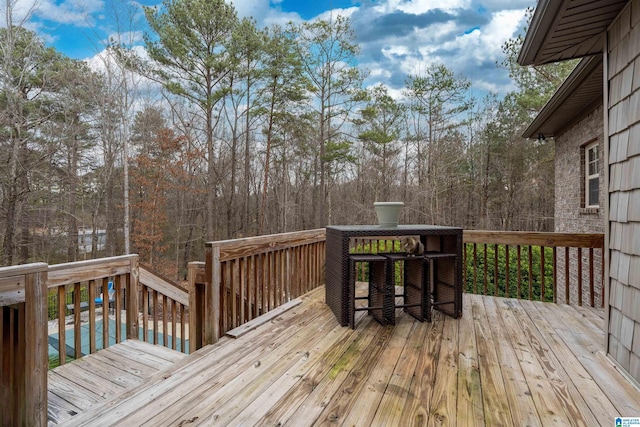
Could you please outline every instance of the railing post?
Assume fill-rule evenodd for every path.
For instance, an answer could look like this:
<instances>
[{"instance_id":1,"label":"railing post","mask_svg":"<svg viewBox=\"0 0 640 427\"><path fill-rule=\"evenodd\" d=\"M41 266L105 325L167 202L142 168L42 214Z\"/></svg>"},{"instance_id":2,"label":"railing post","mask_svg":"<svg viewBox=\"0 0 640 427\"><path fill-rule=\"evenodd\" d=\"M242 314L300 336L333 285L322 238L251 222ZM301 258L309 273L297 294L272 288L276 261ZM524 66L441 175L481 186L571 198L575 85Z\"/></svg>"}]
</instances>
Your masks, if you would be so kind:
<instances>
[{"instance_id":1,"label":"railing post","mask_svg":"<svg viewBox=\"0 0 640 427\"><path fill-rule=\"evenodd\" d=\"M202 332L204 327L204 316L202 302L204 301L203 282L198 280L199 274L205 267L205 263L201 262L190 262L188 265L188 283L189 305L189 343L190 345L189 352L192 353L203 346L203 336Z\"/></svg>"},{"instance_id":2,"label":"railing post","mask_svg":"<svg viewBox=\"0 0 640 427\"><path fill-rule=\"evenodd\" d=\"M139 277L139 257L136 255L131 257L129 278L125 291L126 299L126 331L126 339L139 339L139 332L138 315L139 311L138 307Z\"/></svg>"},{"instance_id":3,"label":"railing post","mask_svg":"<svg viewBox=\"0 0 640 427\"><path fill-rule=\"evenodd\" d=\"M217 342L220 336L220 328L219 324L220 318L220 299L221 277L220 248L218 245L208 245L206 251L206 258L205 275L206 273L204 314L205 322L203 345L211 344Z\"/></svg>"},{"instance_id":4,"label":"railing post","mask_svg":"<svg viewBox=\"0 0 640 427\"><path fill-rule=\"evenodd\" d=\"M42 270L26 275L25 290L25 386L26 400L23 409L25 425L42 426L47 426L47 377L48 373L47 308L47 276L48 266L44 263L39 265Z\"/></svg>"},{"instance_id":5,"label":"railing post","mask_svg":"<svg viewBox=\"0 0 640 427\"><path fill-rule=\"evenodd\" d=\"M0 268L0 400L2 404L0 410L0 425L47 426L47 373L48 369L47 314L47 279L48 265L43 262L21 266Z\"/></svg>"}]
</instances>

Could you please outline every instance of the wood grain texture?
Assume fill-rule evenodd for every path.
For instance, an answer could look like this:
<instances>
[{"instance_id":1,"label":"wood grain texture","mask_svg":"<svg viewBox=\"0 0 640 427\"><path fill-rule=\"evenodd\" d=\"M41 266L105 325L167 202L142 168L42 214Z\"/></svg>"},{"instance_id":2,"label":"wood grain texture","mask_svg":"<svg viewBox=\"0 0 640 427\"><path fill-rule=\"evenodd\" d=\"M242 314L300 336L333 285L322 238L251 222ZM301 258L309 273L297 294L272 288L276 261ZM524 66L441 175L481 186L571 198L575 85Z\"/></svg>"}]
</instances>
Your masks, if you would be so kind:
<instances>
[{"instance_id":1,"label":"wood grain texture","mask_svg":"<svg viewBox=\"0 0 640 427\"><path fill-rule=\"evenodd\" d=\"M100 404L112 401L128 390L141 384L146 379L156 374L161 375L162 371L185 358L184 354L160 346L156 346L137 340L128 340L99 352L55 368L48 372L49 424L73 424L75 416Z\"/></svg>"},{"instance_id":2,"label":"wood grain texture","mask_svg":"<svg viewBox=\"0 0 640 427\"><path fill-rule=\"evenodd\" d=\"M165 370L143 380L136 363L152 365L167 357L155 352L155 358L137 356L134 342L121 344L118 351L96 353L91 363L128 366L128 373L141 382L110 401L98 403L65 421L69 425L212 425L301 426L324 425L362 426L491 425L595 425L609 426L614 416L633 416L639 412L640 393L602 355L603 331L598 328L599 314L562 305L464 294L463 317L457 320L435 312L431 323L417 321L399 308L395 326L382 326L364 312L357 313L355 330L340 326L323 301L324 290L319 288L301 297L302 303L235 339L225 338L175 362ZM92 375L83 381L98 381Z\"/></svg>"},{"instance_id":3,"label":"wood grain texture","mask_svg":"<svg viewBox=\"0 0 640 427\"><path fill-rule=\"evenodd\" d=\"M604 248L604 234L598 234L562 233L550 232L546 233L542 232L506 231L493 231L463 230L463 239L464 243L487 243L505 245L525 245L555 247L569 247L600 248Z\"/></svg>"}]
</instances>

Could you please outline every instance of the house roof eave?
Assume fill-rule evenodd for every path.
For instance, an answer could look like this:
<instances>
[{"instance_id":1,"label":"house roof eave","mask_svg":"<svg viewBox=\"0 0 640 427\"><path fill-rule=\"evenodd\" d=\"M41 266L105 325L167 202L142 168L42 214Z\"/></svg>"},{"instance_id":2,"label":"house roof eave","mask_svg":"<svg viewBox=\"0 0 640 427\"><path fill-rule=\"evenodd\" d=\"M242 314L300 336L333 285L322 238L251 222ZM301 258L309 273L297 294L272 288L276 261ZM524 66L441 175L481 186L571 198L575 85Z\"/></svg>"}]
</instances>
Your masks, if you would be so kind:
<instances>
[{"instance_id":1,"label":"house roof eave","mask_svg":"<svg viewBox=\"0 0 640 427\"><path fill-rule=\"evenodd\" d=\"M583 117L595 108L601 102L603 90L602 83L602 55L596 55L583 59L575 68L527 128L522 135L525 138L535 138L542 134L546 137L556 136L559 130L566 129L567 123L573 123ZM577 100L579 96L580 102L570 102L573 98Z\"/></svg>"}]
</instances>

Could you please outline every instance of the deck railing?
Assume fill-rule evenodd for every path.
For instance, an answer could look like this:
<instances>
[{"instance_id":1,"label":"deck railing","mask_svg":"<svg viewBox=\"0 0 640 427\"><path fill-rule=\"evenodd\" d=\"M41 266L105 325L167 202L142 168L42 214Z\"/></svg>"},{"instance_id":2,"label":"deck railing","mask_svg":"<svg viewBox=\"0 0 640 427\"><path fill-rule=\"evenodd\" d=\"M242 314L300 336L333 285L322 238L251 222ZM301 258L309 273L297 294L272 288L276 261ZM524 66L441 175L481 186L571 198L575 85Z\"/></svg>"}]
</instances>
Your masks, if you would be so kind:
<instances>
[{"instance_id":1,"label":"deck railing","mask_svg":"<svg viewBox=\"0 0 640 427\"><path fill-rule=\"evenodd\" d=\"M139 265L137 254L122 256L54 265L50 266L47 285L57 310L57 334L49 335L49 340L58 350L58 364L65 364L69 356L76 359L132 337L186 352L188 293L174 283ZM73 340L66 338L70 332L73 336ZM73 327L69 330L66 323L72 323Z\"/></svg>"},{"instance_id":2,"label":"deck railing","mask_svg":"<svg viewBox=\"0 0 640 427\"><path fill-rule=\"evenodd\" d=\"M463 269L465 290L473 293L579 305L587 304L593 307L604 307L603 279L604 275L603 262L604 234L479 231L465 230L463 238L465 244Z\"/></svg>"},{"instance_id":3,"label":"deck railing","mask_svg":"<svg viewBox=\"0 0 640 427\"><path fill-rule=\"evenodd\" d=\"M190 304L189 292L172 281L157 274L148 267L141 264L139 280L140 305L139 309L141 313L143 326L141 330L146 331L141 338L146 341L162 345L186 353L188 349L187 343L188 335L187 329L191 325L195 325L201 321L197 319L190 320L188 312Z\"/></svg>"},{"instance_id":4,"label":"deck railing","mask_svg":"<svg viewBox=\"0 0 640 427\"><path fill-rule=\"evenodd\" d=\"M210 286L203 287L205 318L204 343L215 342L222 334L307 292L324 283L325 237L325 229L311 230L207 243L206 252L205 280Z\"/></svg>"},{"instance_id":5,"label":"deck railing","mask_svg":"<svg viewBox=\"0 0 640 427\"><path fill-rule=\"evenodd\" d=\"M69 356L75 359L109 346L113 336L116 344L128 338L138 338L138 285L139 271L137 255L115 257L53 265L49 266L47 286L54 298L57 310L57 337L50 337L48 341L53 341L58 350L60 364L66 363ZM72 316L73 326L71 330L67 330L67 316L69 312ZM109 311L112 307L114 311L114 325L110 322ZM73 345L68 344L67 333L73 334ZM123 331L123 321L121 313L126 312ZM96 302L100 295L102 299L102 304Z\"/></svg>"}]
</instances>

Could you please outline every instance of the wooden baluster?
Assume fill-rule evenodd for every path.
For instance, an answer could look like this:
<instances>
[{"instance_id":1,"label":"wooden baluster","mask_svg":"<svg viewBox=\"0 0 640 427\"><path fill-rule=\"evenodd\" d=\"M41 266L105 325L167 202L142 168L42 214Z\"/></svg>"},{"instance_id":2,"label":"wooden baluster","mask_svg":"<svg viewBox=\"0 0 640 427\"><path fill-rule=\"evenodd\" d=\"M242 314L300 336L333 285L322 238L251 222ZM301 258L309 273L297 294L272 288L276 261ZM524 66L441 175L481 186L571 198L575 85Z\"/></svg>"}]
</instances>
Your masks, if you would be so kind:
<instances>
[{"instance_id":1,"label":"wooden baluster","mask_svg":"<svg viewBox=\"0 0 640 427\"><path fill-rule=\"evenodd\" d=\"M569 247L565 247L565 304L570 304L570 249Z\"/></svg>"},{"instance_id":2,"label":"wooden baluster","mask_svg":"<svg viewBox=\"0 0 640 427\"><path fill-rule=\"evenodd\" d=\"M153 318L153 344L158 344L158 296L157 291L151 289L152 302Z\"/></svg>"},{"instance_id":3,"label":"wooden baluster","mask_svg":"<svg viewBox=\"0 0 640 427\"><path fill-rule=\"evenodd\" d=\"M74 311L74 356L76 360L82 357L81 338L81 284L77 281L74 285L73 297Z\"/></svg>"},{"instance_id":4,"label":"wooden baluster","mask_svg":"<svg viewBox=\"0 0 640 427\"><path fill-rule=\"evenodd\" d=\"M169 312L169 304L170 306L169 299L166 295L162 295L162 345L169 348L169 319L167 319Z\"/></svg>"},{"instance_id":5,"label":"wooden baluster","mask_svg":"<svg viewBox=\"0 0 640 427\"><path fill-rule=\"evenodd\" d=\"M177 307L176 307L178 303L172 300L171 307L171 321L172 329L171 327L172 339L172 343L171 348L174 350L178 349L177 348L177 322L176 318L177 314Z\"/></svg>"},{"instance_id":6,"label":"wooden baluster","mask_svg":"<svg viewBox=\"0 0 640 427\"><path fill-rule=\"evenodd\" d=\"M582 249L583 248L579 247L577 248L578 252L578 266L577 270L578 276L578 305L582 307L582 282L583 284L582 275Z\"/></svg>"},{"instance_id":7,"label":"wooden baluster","mask_svg":"<svg viewBox=\"0 0 640 427\"><path fill-rule=\"evenodd\" d=\"M473 242L473 288L474 294L478 294L477 287L477 261L478 263L477 256L477 244Z\"/></svg>"},{"instance_id":8,"label":"wooden baluster","mask_svg":"<svg viewBox=\"0 0 640 427\"><path fill-rule=\"evenodd\" d=\"M540 300L544 302L545 300L545 253L546 249L544 246L540 246L540 274L541 298Z\"/></svg>"},{"instance_id":9,"label":"wooden baluster","mask_svg":"<svg viewBox=\"0 0 640 427\"><path fill-rule=\"evenodd\" d=\"M487 244L485 242L484 247L484 255L483 253L484 259L484 291L483 295L487 295L488 294L487 289L488 279L487 275L488 265Z\"/></svg>"},{"instance_id":10,"label":"wooden baluster","mask_svg":"<svg viewBox=\"0 0 640 427\"><path fill-rule=\"evenodd\" d=\"M109 277L102 278L102 286L103 304L102 308L103 314L103 322L102 326L103 334L103 349L109 346L110 320L109 316L110 308L110 298L108 285L109 283Z\"/></svg>"},{"instance_id":11,"label":"wooden baluster","mask_svg":"<svg viewBox=\"0 0 640 427\"><path fill-rule=\"evenodd\" d=\"M186 353L187 353L186 344L186 338L187 340L186 331L186 327L187 317L185 314L185 306L181 304L180 307L180 325L181 329L180 332L181 332L180 336L181 352ZM190 328L195 326L190 324Z\"/></svg>"},{"instance_id":12,"label":"wooden baluster","mask_svg":"<svg viewBox=\"0 0 640 427\"><path fill-rule=\"evenodd\" d=\"M143 337L143 341L148 342L149 340L148 334L149 316L149 291L148 286L142 285L142 323Z\"/></svg>"},{"instance_id":13,"label":"wooden baluster","mask_svg":"<svg viewBox=\"0 0 640 427\"><path fill-rule=\"evenodd\" d=\"M520 299L521 297L522 272L522 268L521 266L522 262L521 253L521 245L518 244L516 248L517 248L517 298Z\"/></svg>"},{"instance_id":14,"label":"wooden baluster","mask_svg":"<svg viewBox=\"0 0 640 427\"><path fill-rule=\"evenodd\" d=\"M251 320L257 316L256 309L257 303L257 299L256 297L257 293L255 287L256 282L255 279L255 258L252 254L247 260L248 264L248 275L247 279L249 294L248 298L249 304L249 320Z\"/></svg>"},{"instance_id":15,"label":"wooden baluster","mask_svg":"<svg viewBox=\"0 0 640 427\"><path fill-rule=\"evenodd\" d=\"M589 282L590 302L590 306L593 307L595 306L595 297L594 292L595 294L594 277L594 249L589 247Z\"/></svg>"},{"instance_id":16,"label":"wooden baluster","mask_svg":"<svg viewBox=\"0 0 640 427\"><path fill-rule=\"evenodd\" d=\"M509 299L509 285L510 287L509 272L510 267L509 260L509 245L505 245L505 258L506 262L505 271L505 297Z\"/></svg>"},{"instance_id":17,"label":"wooden baluster","mask_svg":"<svg viewBox=\"0 0 640 427\"><path fill-rule=\"evenodd\" d=\"M462 292L466 292L467 286L467 268L466 270L467 262L467 245L463 243L463 267L462 271L463 276L462 280L463 286Z\"/></svg>"},{"instance_id":18,"label":"wooden baluster","mask_svg":"<svg viewBox=\"0 0 640 427\"><path fill-rule=\"evenodd\" d=\"M552 257L553 255L552 264L552 276L553 284L552 288L553 296L553 302L557 304L557 291L558 293L557 284L557 248L555 245L552 250Z\"/></svg>"},{"instance_id":19,"label":"wooden baluster","mask_svg":"<svg viewBox=\"0 0 640 427\"><path fill-rule=\"evenodd\" d=\"M121 317L122 303L122 276L117 274L114 278L115 304L115 342L118 343L122 342L122 321Z\"/></svg>"},{"instance_id":20,"label":"wooden baluster","mask_svg":"<svg viewBox=\"0 0 640 427\"><path fill-rule=\"evenodd\" d=\"M92 354L96 352L96 307L95 303L96 295L96 284L95 280L91 280L88 282L89 314L89 341L90 353ZM104 304L104 298L103 300L103 306Z\"/></svg>"},{"instance_id":21,"label":"wooden baluster","mask_svg":"<svg viewBox=\"0 0 640 427\"><path fill-rule=\"evenodd\" d=\"M230 284L230 295L232 307L231 314L231 322L230 327L234 328L238 326L238 297L239 293L237 276L238 272L238 261L239 260L235 259L230 262L229 276Z\"/></svg>"},{"instance_id":22,"label":"wooden baluster","mask_svg":"<svg viewBox=\"0 0 640 427\"><path fill-rule=\"evenodd\" d=\"M601 259L601 263L600 267L601 273L601 280L600 284L601 296L601 308L605 308L605 276L604 255L604 248L600 248Z\"/></svg>"},{"instance_id":23,"label":"wooden baluster","mask_svg":"<svg viewBox=\"0 0 640 427\"><path fill-rule=\"evenodd\" d=\"M58 346L59 354L59 360L61 366L66 363L66 285L62 285L57 288L58 294L58 336L59 342Z\"/></svg>"},{"instance_id":24,"label":"wooden baluster","mask_svg":"<svg viewBox=\"0 0 640 427\"><path fill-rule=\"evenodd\" d=\"M231 307L230 307L228 290L227 285L229 283L227 277L228 266L228 262L220 262L219 265L220 282L219 286L220 298L220 326L222 333L223 333L230 329L228 321L228 318ZM202 345L206 345L204 341ZM265 282L263 279L263 285Z\"/></svg>"},{"instance_id":25,"label":"wooden baluster","mask_svg":"<svg viewBox=\"0 0 640 427\"><path fill-rule=\"evenodd\" d=\"M529 300L533 300L533 272L532 247L530 244L528 247L528 273L529 281L528 279L529 291Z\"/></svg>"},{"instance_id":26,"label":"wooden baluster","mask_svg":"<svg viewBox=\"0 0 640 427\"><path fill-rule=\"evenodd\" d=\"M246 322L246 309L245 307L247 294L246 287L246 259L241 257L238 261L238 274L239 296L239 300L240 304L239 309L239 325Z\"/></svg>"},{"instance_id":27,"label":"wooden baluster","mask_svg":"<svg viewBox=\"0 0 640 427\"><path fill-rule=\"evenodd\" d=\"M499 296L499 278L498 259L499 249L497 244L494 244L494 296Z\"/></svg>"}]
</instances>

